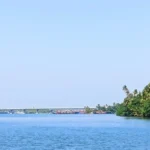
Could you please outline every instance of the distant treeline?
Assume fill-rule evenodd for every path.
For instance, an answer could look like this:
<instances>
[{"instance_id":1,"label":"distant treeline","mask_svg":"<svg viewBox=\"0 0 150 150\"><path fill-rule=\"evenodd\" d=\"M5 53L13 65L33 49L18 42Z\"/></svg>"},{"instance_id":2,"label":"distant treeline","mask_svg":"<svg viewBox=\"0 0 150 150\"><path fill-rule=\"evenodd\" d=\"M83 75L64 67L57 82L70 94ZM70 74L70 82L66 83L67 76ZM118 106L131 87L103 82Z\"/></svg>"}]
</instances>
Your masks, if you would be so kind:
<instances>
[{"instance_id":1,"label":"distant treeline","mask_svg":"<svg viewBox=\"0 0 150 150\"><path fill-rule=\"evenodd\" d=\"M142 91L143 92L141 92L136 89L131 93L125 84L125 86L123 86L124 93L125 91L126 96L123 102L124 103L121 103L117 109L117 115L122 116L129 116L146 117L150 117L150 84L146 85Z\"/></svg>"},{"instance_id":2,"label":"distant treeline","mask_svg":"<svg viewBox=\"0 0 150 150\"><path fill-rule=\"evenodd\" d=\"M87 106L83 108L62 108L54 109L56 108L52 109L54 108L48 109L34 109L36 108L30 109L0 109L0 114L92 114L90 113L95 114L114 114L116 111L119 105L120 104L113 103L112 107L111 105L107 105L107 104L103 106L102 107L99 103L95 108L91 108Z\"/></svg>"},{"instance_id":3,"label":"distant treeline","mask_svg":"<svg viewBox=\"0 0 150 150\"><path fill-rule=\"evenodd\" d=\"M107 114L112 114L116 113L117 109L120 104L116 103L113 103L113 105L107 105L107 104L103 106L102 107L99 103L95 108L91 108L87 106L85 107L85 111L88 115L88 113L99 114L104 114L102 113Z\"/></svg>"}]
</instances>

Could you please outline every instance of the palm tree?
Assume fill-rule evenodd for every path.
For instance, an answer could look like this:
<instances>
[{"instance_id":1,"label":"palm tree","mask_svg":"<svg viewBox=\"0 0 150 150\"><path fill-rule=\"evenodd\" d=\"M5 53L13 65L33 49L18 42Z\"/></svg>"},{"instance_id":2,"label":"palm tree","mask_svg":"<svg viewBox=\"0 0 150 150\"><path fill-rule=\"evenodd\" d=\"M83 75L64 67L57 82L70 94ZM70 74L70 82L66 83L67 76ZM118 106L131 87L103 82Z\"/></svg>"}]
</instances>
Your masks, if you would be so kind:
<instances>
[{"instance_id":1,"label":"palm tree","mask_svg":"<svg viewBox=\"0 0 150 150\"><path fill-rule=\"evenodd\" d=\"M101 107L99 103L96 107L98 109L96 110L101 110Z\"/></svg>"},{"instance_id":2,"label":"palm tree","mask_svg":"<svg viewBox=\"0 0 150 150\"><path fill-rule=\"evenodd\" d=\"M135 97L138 93L137 89L136 88L133 93Z\"/></svg>"},{"instance_id":3,"label":"palm tree","mask_svg":"<svg viewBox=\"0 0 150 150\"><path fill-rule=\"evenodd\" d=\"M123 89L125 92L128 97L130 93L126 85L125 86L124 84Z\"/></svg>"}]
</instances>

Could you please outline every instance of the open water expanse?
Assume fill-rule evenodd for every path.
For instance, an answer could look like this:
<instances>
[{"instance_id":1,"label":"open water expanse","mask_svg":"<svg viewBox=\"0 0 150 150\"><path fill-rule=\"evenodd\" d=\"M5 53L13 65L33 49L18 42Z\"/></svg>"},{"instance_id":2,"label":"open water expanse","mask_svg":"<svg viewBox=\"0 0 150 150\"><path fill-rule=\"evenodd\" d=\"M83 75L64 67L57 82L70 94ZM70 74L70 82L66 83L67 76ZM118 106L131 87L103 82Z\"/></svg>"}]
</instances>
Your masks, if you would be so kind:
<instances>
[{"instance_id":1,"label":"open water expanse","mask_svg":"<svg viewBox=\"0 0 150 150\"><path fill-rule=\"evenodd\" d=\"M145 119L118 117L114 115L41 115L37 114L35 115L0 115L0 150L150 150L150 120Z\"/></svg>"}]
</instances>

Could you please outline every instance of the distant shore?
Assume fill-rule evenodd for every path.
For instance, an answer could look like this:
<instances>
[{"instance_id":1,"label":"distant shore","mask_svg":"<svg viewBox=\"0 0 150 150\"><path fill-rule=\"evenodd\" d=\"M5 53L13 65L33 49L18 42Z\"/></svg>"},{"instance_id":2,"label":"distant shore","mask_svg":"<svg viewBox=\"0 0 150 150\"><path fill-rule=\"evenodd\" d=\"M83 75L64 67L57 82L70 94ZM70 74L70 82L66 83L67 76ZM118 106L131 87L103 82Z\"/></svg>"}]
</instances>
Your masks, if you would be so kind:
<instances>
[{"instance_id":1,"label":"distant shore","mask_svg":"<svg viewBox=\"0 0 150 150\"><path fill-rule=\"evenodd\" d=\"M107 111L98 110L96 111L91 111L90 113L86 112L86 108L53 108L49 109L0 109L0 114L113 114L113 112ZM91 108L91 110L94 110L94 108Z\"/></svg>"}]
</instances>

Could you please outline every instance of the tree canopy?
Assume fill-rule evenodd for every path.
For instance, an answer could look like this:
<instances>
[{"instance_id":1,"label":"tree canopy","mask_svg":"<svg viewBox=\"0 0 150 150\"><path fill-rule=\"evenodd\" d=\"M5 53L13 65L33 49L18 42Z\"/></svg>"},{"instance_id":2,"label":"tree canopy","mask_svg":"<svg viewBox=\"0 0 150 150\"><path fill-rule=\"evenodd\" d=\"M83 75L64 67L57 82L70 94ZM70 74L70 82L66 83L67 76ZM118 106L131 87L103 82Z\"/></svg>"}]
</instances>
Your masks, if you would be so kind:
<instances>
[{"instance_id":1,"label":"tree canopy","mask_svg":"<svg viewBox=\"0 0 150 150\"><path fill-rule=\"evenodd\" d=\"M117 110L116 114L120 116L131 116L146 117L150 117L150 83L146 86L145 87L142 92L139 92L136 88L131 94L129 91L126 85L122 87L125 92L126 96L123 102L124 103L121 103L117 109Z\"/></svg>"}]
</instances>

